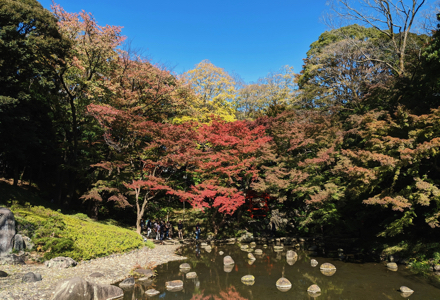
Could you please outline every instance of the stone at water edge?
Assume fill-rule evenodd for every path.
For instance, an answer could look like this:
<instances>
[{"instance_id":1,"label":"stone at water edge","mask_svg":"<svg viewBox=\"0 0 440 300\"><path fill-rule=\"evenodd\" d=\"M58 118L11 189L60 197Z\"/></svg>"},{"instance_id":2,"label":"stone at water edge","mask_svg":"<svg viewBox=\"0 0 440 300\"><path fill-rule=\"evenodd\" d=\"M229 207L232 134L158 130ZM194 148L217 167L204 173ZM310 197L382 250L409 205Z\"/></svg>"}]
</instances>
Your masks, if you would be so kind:
<instances>
[{"instance_id":1,"label":"stone at water edge","mask_svg":"<svg viewBox=\"0 0 440 300\"><path fill-rule=\"evenodd\" d=\"M235 264L234 260L230 257L232 256L225 256L223 259L224 265L231 265Z\"/></svg>"},{"instance_id":2,"label":"stone at water edge","mask_svg":"<svg viewBox=\"0 0 440 300\"><path fill-rule=\"evenodd\" d=\"M13 213L8 209L0 206L0 255L3 254L10 253L12 250L14 237L16 233L15 226L15 219Z\"/></svg>"},{"instance_id":3,"label":"stone at water edge","mask_svg":"<svg viewBox=\"0 0 440 300\"><path fill-rule=\"evenodd\" d=\"M57 284L56 288L51 300L71 300L110 299L115 299L123 296L124 292L121 288L111 285L106 285L94 284L87 281L79 277L75 277L61 282Z\"/></svg>"},{"instance_id":4,"label":"stone at water edge","mask_svg":"<svg viewBox=\"0 0 440 300\"><path fill-rule=\"evenodd\" d=\"M146 295L151 297L156 295L160 294L160 292L154 289L150 289L145 292Z\"/></svg>"},{"instance_id":5,"label":"stone at water edge","mask_svg":"<svg viewBox=\"0 0 440 300\"><path fill-rule=\"evenodd\" d=\"M152 277L156 275L154 271L149 269L136 269L134 272L143 276L144 277L148 278Z\"/></svg>"},{"instance_id":6,"label":"stone at water edge","mask_svg":"<svg viewBox=\"0 0 440 300\"><path fill-rule=\"evenodd\" d=\"M183 290L183 281L181 280L172 280L174 281L169 281L165 283L166 289L169 291L179 291Z\"/></svg>"},{"instance_id":7,"label":"stone at water edge","mask_svg":"<svg viewBox=\"0 0 440 300\"><path fill-rule=\"evenodd\" d=\"M312 267L316 267L318 265L318 261L314 259L311 260L311 265Z\"/></svg>"},{"instance_id":8,"label":"stone at water edge","mask_svg":"<svg viewBox=\"0 0 440 300\"><path fill-rule=\"evenodd\" d=\"M197 278L197 273L195 272L190 272L186 274L186 278L188 279L192 279Z\"/></svg>"},{"instance_id":9,"label":"stone at water edge","mask_svg":"<svg viewBox=\"0 0 440 300\"><path fill-rule=\"evenodd\" d=\"M42 280L42 276L40 274L36 274L32 272L28 272L30 273L26 273L22 278L22 282L28 282L28 283L40 281Z\"/></svg>"},{"instance_id":10,"label":"stone at water edge","mask_svg":"<svg viewBox=\"0 0 440 300\"><path fill-rule=\"evenodd\" d=\"M259 255L263 254L263 251L260 249L255 249L254 253L257 255Z\"/></svg>"},{"instance_id":11,"label":"stone at water edge","mask_svg":"<svg viewBox=\"0 0 440 300\"><path fill-rule=\"evenodd\" d=\"M251 260L256 260L256 259L252 253L248 253L248 259Z\"/></svg>"},{"instance_id":12,"label":"stone at water edge","mask_svg":"<svg viewBox=\"0 0 440 300\"><path fill-rule=\"evenodd\" d=\"M232 265L224 265L224 272L228 273L232 272L234 268L234 264L230 264Z\"/></svg>"},{"instance_id":13,"label":"stone at water edge","mask_svg":"<svg viewBox=\"0 0 440 300\"><path fill-rule=\"evenodd\" d=\"M131 277L124 279L119 285L120 288L129 288L134 287L135 283L135 279Z\"/></svg>"},{"instance_id":14,"label":"stone at water edge","mask_svg":"<svg viewBox=\"0 0 440 300\"><path fill-rule=\"evenodd\" d=\"M223 251L219 251L219 255L223 255L225 253Z\"/></svg>"},{"instance_id":15,"label":"stone at water edge","mask_svg":"<svg viewBox=\"0 0 440 300\"><path fill-rule=\"evenodd\" d=\"M387 263L387 265L386 265L388 269L393 270L397 270L398 268L397 264L394 262L389 262L391 263Z\"/></svg>"},{"instance_id":16,"label":"stone at water edge","mask_svg":"<svg viewBox=\"0 0 440 300\"><path fill-rule=\"evenodd\" d=\"M250 245L250 247L255 248L256 247L256 243L255 242L251 242Z\"/></svg>"},{"instance_id":17,"label":"stone at water edge","mask_svg":"<svg viewBox=\"0 0 440 300\"><path fill-rule=\"evenodd\" d=\"M311 285L307 290L307 292L312 293L320 293L321 291L321 290L319 286L315 284Z\"/></svg>"},{"instance_id":18,"label":"stone at water edge","mask_svg":"<svg viewBox=\"0 0 440 300\"><path fill-rule=\"evenodd\" d=\"M290 281L287 279L283 277L279 279L278 279L276 283L278 290L285 292L291 289L292 285Z\"/></svg>"}]
</instances>

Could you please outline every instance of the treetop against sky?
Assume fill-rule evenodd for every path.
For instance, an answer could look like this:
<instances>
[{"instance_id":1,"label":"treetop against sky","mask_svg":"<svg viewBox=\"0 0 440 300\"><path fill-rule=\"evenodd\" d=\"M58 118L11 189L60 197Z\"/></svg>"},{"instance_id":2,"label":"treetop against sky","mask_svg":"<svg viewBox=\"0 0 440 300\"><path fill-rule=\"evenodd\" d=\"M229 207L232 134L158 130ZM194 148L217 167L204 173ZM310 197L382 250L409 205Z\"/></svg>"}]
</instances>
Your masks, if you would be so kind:
<instances>
[{"instance_id":1,"label":"treetop against sky","mask_svg":"<svg viewBox=\"0 0 440 300\"><path fill-rule=\"evenodd\" d=\"M294 66L295 72L300 72L305 57L311 43L317 40L320 34L329 28L319 19L330 10L329 0L293 1L278 0L270 1L257 0L253 1L241 1L225 0L205 1L197 0L183 1L173 0L169 1L129 0L123 2L114 0L101 1L71 0L56 0L67 12L78 12L82 10L92 13L100 26L111 25L123 26L122 34L132 41L132 47L141 50L145 56L172 69L178 74L193 69L196 64L205 59L231 73L235 73L242 77L246 83L253 82L271 72L277 71L284 65ZM49 10L53 0L41 0L40 3ZM427 5L436 1L429 0Z\"/></svg>"}]
</instances>

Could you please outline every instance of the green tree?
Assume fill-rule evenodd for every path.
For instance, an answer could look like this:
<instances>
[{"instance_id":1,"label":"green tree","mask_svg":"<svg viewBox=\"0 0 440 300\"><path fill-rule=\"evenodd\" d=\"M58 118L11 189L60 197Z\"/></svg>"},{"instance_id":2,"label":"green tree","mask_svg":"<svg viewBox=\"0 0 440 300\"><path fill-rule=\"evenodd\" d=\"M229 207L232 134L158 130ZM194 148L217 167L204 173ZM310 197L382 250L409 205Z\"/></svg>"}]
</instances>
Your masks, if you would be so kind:
<instances>
[{"instance_id":1,"label":"green tree","mask_svg":"<svg viewBox=\"0 0 440 300\"><path fill-rule=\"evenodd\" d=\"M47 160L52 153L48 153L54 141L50 134L54 132L51 122L53 118L51 111L54 99L50 96L58 87L54 71L54 65L62 65L69 42L61 37L55 17L35 0L1 0L0 5L0 137L2 141L0 147L0 155L5 166L14 170L14 185L18 182L19 170L23 171L26 166L30 167L31 161L40 162Z\"/></svg>"}]
</instances>

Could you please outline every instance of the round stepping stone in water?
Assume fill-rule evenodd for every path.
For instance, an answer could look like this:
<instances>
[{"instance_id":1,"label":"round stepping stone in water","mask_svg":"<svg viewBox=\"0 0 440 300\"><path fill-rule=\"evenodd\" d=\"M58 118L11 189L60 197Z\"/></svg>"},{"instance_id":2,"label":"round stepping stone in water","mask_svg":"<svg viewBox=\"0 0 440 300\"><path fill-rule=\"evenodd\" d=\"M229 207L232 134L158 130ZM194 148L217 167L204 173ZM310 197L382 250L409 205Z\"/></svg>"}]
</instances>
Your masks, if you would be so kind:
<instances>
[{"instance_id":1,"label":"round stepping stone in water","mask_svg":"<svg viewBox=\"0 0 440 300\"><path fill-rule=\"evenodd\" d=\"M248 263L249 265L253 265L253 263L257 260L254 260L248 259Z\"/></svg>"},{"instance_id":2,"label":"round stepping stone in water","mask_svg":"<svg viewBox=\"0 0 440 300\"><path fill-rule=\"evenodd\" d=\"M262 253L264 252L260 249L255 249L254 253L258 255L264 254Z\"/></svg>"},{"instance_id":3,"label":"round stepping stone in water","mask_svg":"<svg viewBox=\"0 0 440 300\"><path fill-rule=\"evenodd\" d=\"M286 262L290 265L291 265L291 266L295 264L297 260L295 257L295 259L291 258L286 258Z\"/></svg>"},{"instance_id":4,"label":"round stepping stone in water","mask_svg":"<svg viewBox=\"0 0 440 300\"><path fill-rule=\"evenodd\" d=\"M219 251L219 255L223 255L225 253L223 251Z\"/></svg>"},{"instance_id":5,"label":"round stepping stone in water","mask_svg":"<svg viewBox=\"0 0 440 300\"><path fill-rule=\"evenodd\" d=\"M188 263L182 263L179 267L180 270L183 271L188 271L192 268L191 267Z\"/></svg>"},{"instance_id":6,"label":"round stepping stone in water","mask_svg":"<svg viewBox=\"0 0 440 300\"><path fill-rule=\"evenodd\" d=\"M400 289L402 297L406 298L407 297L408 297L413 293L415 292L411 289L405 286L401 286Z\"/></svg>"},{"instance_id":7,"label":"round stepping stone in water","mask_svg":"<svg viewBox=\"0 0 440 300\"><path fill-rule=\"evenodd\" d=\"M311 265L312 267L316 267L318 265L318 261L314 259L311 260Z\"/></svg>"},{"instance_id":8,"label":"round stepping stone in water","mask_svg":"<svg viewBox=\"0 0 440 300\"><path fill-rule=\"evenodd\" d=\"M288 250L286 253L286 258L289 259L297 259L298 257L297 253L296 252L292 250Z\"/></svg>"},{"instance_id":9,"label":"round stepping stone in water","mask_svg":"<svg viewBox=\"0 0 440 300\"><path fill-rule=\"evenodd\" d=\"M251 247L255 248L256 247L256 243L255 242L251 242L250 244L250 248Z\"/></svg>"},{"instance_id":10,"label":"round stepping stone in water","mask_svg":"<svg viewBox=\"0 0 440 300\"><path fill-rule=\"evenodd\" d=\"M254 285L255 281L255 277L251 275L246 275L241 278L242 283L249 286Z\"/></svg>"},{"instance_id":11,"label":"round stepping stone in water","mask_svg":"<svg viewBox=\"0 0 440 300\"><path fill-rule=\"evenodd\" d=\"M283 292L286 292L291 289L292 285L290 281L287 279L283 277L279 279L278 279L276 283L277 289Z\"/></svg>"},{"instance_id":12,"label":"round stepping stone in water","mask_svg":"<svg viewBox=\"0 0 440 300\"><path fill-rule=\"evenodd\" d=\"M175 281L170 281L165 284L167 290L175 292L183 290L183 281L179 280L173 280Z\"/></svg>"},{"instance_id":13,"label":"round stepping stone in water","mask_svg":"<svg viewBox=\"0 0 440 300\"><path fill-rule=\"evenodd\" d=\"M234 270L234 266L233 264L231 265L224 265L224 272L228 273L232 272L233 268Z\"/></svg>"},{"instance_id":14,"label":"round stepping stone in water","mask_svg":"<svg viewBox=\"0 0 440 300\"><path fill-rule=\"evenodd\" d=\"M231 265L235 264L234 260L230 257L232 256L225 256L223 259L224 265Z\"/></svg>"},{"instance_id":15,"label":"round stepping stone in water","mask_svg":"<svg viewBox=\"0 0 440 300\"><path fill-rule=\"evenodd\" d=\"M321 293L321 290L319 286L315 284L311 285L307 290L308 293L316 294L317 293Z\"/></svg>"},{"instance_id":16,"label":"round stepping stone in water","mask_svg":"<svg viewBox=\"0 0 440 300\"><path fill-rule=\"evenodd\" d=\"M248 253L248 259L251 260L256 260L256 259L252 253Z\"/></svg>"},{"instance_id":17,"label":"round stepping stone in water","mask_svg":"<svg viewBox=\"0 0 440 300\"><path fill-rule=\"evenodd\" d=\"M263 248L267 248L268 247L266 243L265 245L264 243Z\"/></svg>"},{"instance_id":18,"label":"round stepping stone in water","mask_svg":"<svg viewBox=\"0 0 440 300\"><path fill-rule=\"evenodd\" d=\"M336 267L333 264L329 263L325 263L321 265L320 268L321 273L326 276L332 276L334 275L336 271Z\"/></svg>"},{"instance_id":19,"label":"round stepping stone in water","mask_svg":"<svg viewBox=\"0 0 440 300\"><path fill-rule=\"evenodd\" d=\"M398 267L396 263L394 262L389 262L391 263L387 263L387 265L386 265L389 270L393 271L397 271L398 269Z\"/></svg>"},{"instance_id":20,"label":"round stepping stone in water","mask_svg":"<svg viewBox=\"0 0 440 300\"><path fill-rule=\"evenodd\" d=\"M151 297L156 295L160 294L160 292L154 289L150 289L145 292L146 295Z\"/></svg>"},{"instance_id":21,"label":"round stepping stone in water","mask_svg":"<svg viewBox=\"0 0 440 300\"><path fill-rule=\"evenodd\" d=\"M95 278L100 277L104 277L104 274L97 272L95 272L91 274L90 273L89 277L94 277Z\"/></svg>"},{"instance_id":22,"label":"round stepping stone in water","mask_svg":"<svg viewBox=\"0 0 440 300\"><path fill-rule=\"evenodd\" d=\"M197 273L195 272L190 272L186 274L186 278L188 279L192 279L197 278Z\"/></svg>"}]
</instances>

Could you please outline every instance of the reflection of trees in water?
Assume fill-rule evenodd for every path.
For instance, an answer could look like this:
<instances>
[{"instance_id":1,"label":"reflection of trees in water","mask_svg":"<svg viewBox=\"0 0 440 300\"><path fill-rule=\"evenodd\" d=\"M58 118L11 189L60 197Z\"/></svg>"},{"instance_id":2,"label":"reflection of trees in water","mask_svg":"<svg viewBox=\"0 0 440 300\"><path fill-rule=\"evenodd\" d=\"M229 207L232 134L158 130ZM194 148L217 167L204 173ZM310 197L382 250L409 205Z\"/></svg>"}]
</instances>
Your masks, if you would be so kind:
<instances>
[{"instance_id":1,"label":"reflection of trees in water","mask_svg":"<svg viewBox=\"0 0 440 300\"><path fill-rule=\"evenodd\" d=\"M227 287L226 291L221 291L219 295L208 295L206 296L202 294L192 296L191 300L212 300L210 299L217 300L249 300L246 298L242 297L239 293L235 288L235 287L232 286L228 288Z\"/></svg>"}]
</instances>

